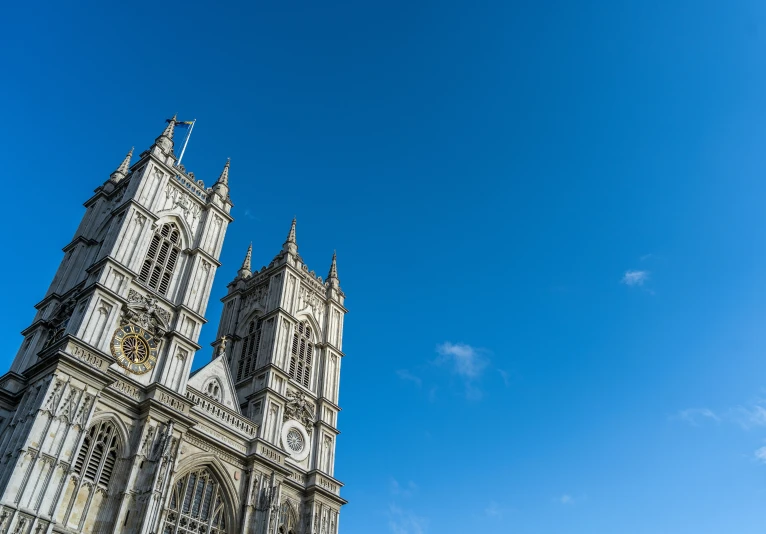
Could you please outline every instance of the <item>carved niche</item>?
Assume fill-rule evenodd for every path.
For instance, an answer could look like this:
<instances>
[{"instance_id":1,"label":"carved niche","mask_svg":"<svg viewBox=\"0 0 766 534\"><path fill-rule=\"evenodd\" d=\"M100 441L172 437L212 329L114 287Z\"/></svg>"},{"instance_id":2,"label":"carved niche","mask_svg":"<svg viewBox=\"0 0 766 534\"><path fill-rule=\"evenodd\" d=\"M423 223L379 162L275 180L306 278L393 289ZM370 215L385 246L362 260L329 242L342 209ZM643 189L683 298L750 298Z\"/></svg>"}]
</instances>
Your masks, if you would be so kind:
<instances>
[{"instance_id":1,"label":"carved niche","mask_svg":"<svg viewBox=\"0 0 766 534\"><path fill-rule=\"evenodd\" d=\"M131 288L128 295L128 303L122 307L121 325L125 325L130 323L137 324L157 337L162 337L167 332L171 317L171 313L160 307L157 299L150 297L145 297Z\"/></svg>"},{"instance_id":2,"label":"carved niche","mask_svg":"<svg viewBox=\"0 0 766 534\"><path fill-rule=\"evenodd\" d=\"M309 434L312 432L315 415L314 406L306 399L305 394L301 391L288 391L287 395L288 399L284 413L283 420L294 419L300 422L306 429Z\"/></svg>"}]
</instances>

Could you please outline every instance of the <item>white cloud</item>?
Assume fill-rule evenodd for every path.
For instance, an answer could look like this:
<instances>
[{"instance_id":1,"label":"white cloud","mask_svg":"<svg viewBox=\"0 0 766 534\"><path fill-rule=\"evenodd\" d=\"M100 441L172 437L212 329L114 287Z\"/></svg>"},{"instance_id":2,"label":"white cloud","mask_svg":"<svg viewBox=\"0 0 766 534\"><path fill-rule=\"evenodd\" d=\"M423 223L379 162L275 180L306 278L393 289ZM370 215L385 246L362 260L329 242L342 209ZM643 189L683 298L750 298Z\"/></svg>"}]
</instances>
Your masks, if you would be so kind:
<instances>
[{"instance_id":1,"label":"white cloud","mask_svg":"<svg viewBox=\"0 0 766 534\"><path fill-rule=\"evenodd\" d=\"M766 446L763 446L756 450L754 454L755 454L755 458L760 462L766 464Z\"/></svg>"},{"instance_id":2,"label":"white cloud","mask_svg":"<svg viewBox=\"0 0 766 534\"><path fill-rule=\"evenodd\" d=\"M418 387L422 387L422 379L419 377L413 374L409 371L405 369L401 369L396 371L396 373L401 380L408 381L415 383Z\"/></svg>"},{"instance_id":3,"label":"white cloud","mask_svg":"<svg viewBox=\"0 0 766 534\"><path fill-rule=\"evenodd\" d=\"M570 505L574 504L575 500L572 496L568 494L564 494L556 500L560 503L564 505Z\"/></svg>"},{"instance_id":4,"label":"white cloud","mask_svg":"<svg viewBox=\"0 0 766 534\"><path fill-rule=\"evenodd\" d=\"M766 426L766 408L763 404L763 401L756 401L747 406L740 406L736 408L729 413L729 417L745 429L749 429L755 427Z\"/></svg>"},{"instance_id":5,"label":"white cloud","mask_svg":"<svg viewBox=\"0 0 766 534\"><path fill-rule=\"evenodd\" d=\"M388 521L389 530L393 534L425 534L428 522L425 518L418 516L409 510L405 510L393 504L389 506Z\"/></svg>"},{"instance_id":6,"label":"white cloud","mask_svg":"<svg viewBox=\"0 0 766 534\"><path fill-rule=\"evenodd\" d=\"M506 388L510 386L510 375L507 371L498 368L497 370L501 377L503 381Z\"/></svg>"},{"instance_id":7,"label":"white cloud","mask_svg":"<svg viewBox=\"0 0 766 534\"><path fill-rule=\"evenodd\" d=\"M407 498L411 497L417 490L417 485L413 481L409 481L404 485L400 484L397 479L391 478L390 485L390 490L391 494L397 496L401 496Z\"/></svg>"},{"instance_id":8,"label":"white cloud","mask_svg":"<svg viewBox=\"0 0 766 534\"><path fill-rule=\"evenodd\" d=\"M645 282L649 279L650 271L638 270L629 270L624 273L623 277L620 282L630 287L639 286L643 286Z\"/></svg>"},{"instance_id":9,"label":"white cloud","mask_svg":"<svg viewBox=\"0 0 766 534\"><path fill-rule=\"evenodd\" d=\"M693 426L699 426L701 422L708 420L712 420L716 422L720 422L721 418L711 410L706 408L693 408L679 411L675 418L686 422Z\"/></svg>"},{"instance_id":10,"label":"white cloud","mask_svg":"<svg viewBox=\"0 0 766 534\"><path fill-rule=\"evenodd\" d=\"M472 380L479 378L488 364L487 359L483 356L482 351L467 344L459 343L445 342L437 346L437 352L453 365L453 371L458 375L466 379Z\"/></svg>"}]
</instances>

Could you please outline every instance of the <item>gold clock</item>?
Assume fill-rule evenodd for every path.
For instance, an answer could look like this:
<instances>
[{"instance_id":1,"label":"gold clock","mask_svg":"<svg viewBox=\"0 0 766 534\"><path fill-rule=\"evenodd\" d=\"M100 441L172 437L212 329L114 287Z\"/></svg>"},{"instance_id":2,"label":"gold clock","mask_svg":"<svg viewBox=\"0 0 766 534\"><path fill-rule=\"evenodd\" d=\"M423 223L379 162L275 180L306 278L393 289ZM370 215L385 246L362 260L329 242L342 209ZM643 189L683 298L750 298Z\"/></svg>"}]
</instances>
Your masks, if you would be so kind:
<instances>
[{"instance_id":1,"label":"gold clock","mask_svg":"<svg viewBox=\"0 0 766 534\"><path fill-rule=\"evenodd\" d=\"M151 334L142 328L134 325L126 325L115 330L111 344L111 352L119 364L126 369L137 374L143 374L151 370L156 365L158 343Z\"/></svg>"}]
</instances>

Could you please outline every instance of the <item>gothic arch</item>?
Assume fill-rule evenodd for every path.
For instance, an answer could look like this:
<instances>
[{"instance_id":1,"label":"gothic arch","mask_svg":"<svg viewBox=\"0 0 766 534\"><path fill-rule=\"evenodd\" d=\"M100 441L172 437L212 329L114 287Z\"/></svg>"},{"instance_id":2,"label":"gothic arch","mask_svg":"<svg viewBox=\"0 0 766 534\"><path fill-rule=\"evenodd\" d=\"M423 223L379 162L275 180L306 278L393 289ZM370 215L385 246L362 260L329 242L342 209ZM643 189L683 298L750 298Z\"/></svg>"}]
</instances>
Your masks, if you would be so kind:
<instances>
[{"instance_id":1,"label":"gothic arch","mask_svg":"<svg viewBox=\"0 0 766 534\"><path fill-rule=\"evenodd\" d=\"M181 235L182 250L187 249L192 247L193 235L191 229L186 221L175 213L166 210L158 213L159 218L153 223L153 227L159 227L168 222L173 222L179 227Z\"/></svg>"},{"instance_id":2,"label":"gothic arch","mask_svg":"<svg viewBox=\"0 0 766 534\"><path fill-rule=\"evenodd\" d=\"M237 518L236 511L240 509L240 504L237 491L225 466L215 455L205 452L191 454L187 459L183 460L176 471L172 484L174 484L183 477L197 469L206 468L213 473L222 490L225 503L227 528L227 533L234 524ZM170 500L170 493L169 491L164 504L166 510Z\"/></svg>"},{"instance_id":3,"label":"gothic arch","mask_svg":"<svg viewBox=\"0 0 766 534\"><path fill-rule=\"evenodd\" d=\"M124 459L127 455L127 445L129 442L129 433L125 424L115 412L103 412L93 417L88 425L87 424L86 432L90 430L91 427L103 421L109 421L114 425L118 435L118 441L120 445L118 448L118 459Z\"/></svg>"},{"instance_id":4,"label":"gothic arch","mask_svg":"<svg viewBox=\"0 0 766 534\"><path fill-rule=\"evenodd\" d=\"M312 312L310 307L302 310L295 314L295 318L300 322L304 321L308 321L313 330L316 332L316 342L321 343L323 336L323 328L319 324L316 318Z\"/></svg>"}]
</instances>

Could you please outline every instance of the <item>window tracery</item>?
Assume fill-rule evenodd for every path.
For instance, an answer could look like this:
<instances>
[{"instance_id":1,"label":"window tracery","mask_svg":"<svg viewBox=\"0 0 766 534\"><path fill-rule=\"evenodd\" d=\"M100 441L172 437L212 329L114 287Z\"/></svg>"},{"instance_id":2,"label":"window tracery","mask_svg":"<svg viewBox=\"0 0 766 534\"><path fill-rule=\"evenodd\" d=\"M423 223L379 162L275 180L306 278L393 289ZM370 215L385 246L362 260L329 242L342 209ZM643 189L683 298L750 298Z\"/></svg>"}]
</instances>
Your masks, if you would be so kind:
<instances>
[{"instance_id":1,"label":"window tracery","mask_svg":"<svg viewBox=\"0 0 766 534\"><path fill-rule=\"evenodd\" d=\"M209 468L203 467L186 474L177 481L173 487L161 534L226 534L226 508L221 486Z\"/></svg>"},{"instance_id":2,"label":"window tracery","mask_svg":"<svg viewBox=\"0 0 766 534\"><path fill-rule=\"evenodd\" d=\"M248 333L244 340L237 370L236 380L238 381L251 375L255 370L262 329L262 319L250 321L248 328Z\"/></svg>"},{"instance_id":3,"label":"window tracery","mask_svg":"<svg viewBox=\"0 0 766 534\"><path fill-rule=\"evenodd\" d=\"M289 376L305 387L309 387L313 355L312 330L308 322L301 322L296 326L293 339L289 369Z\"/></svg>"},{"instance_id":4,"label":"window tracery","mask_svg":"<svg viewBox=\"0 0 766 534\"><path fill-rule=\"evenodd\" d=\"M117 460L119 440L116 428L111 421L103 421L93 425L86 435L82 444L75 463L74 472L80 475L81 481L88 481L98 485L105 489L107 488Z\"/></svg>"},{"instance_id":5,"label":"window tracery","mask_svg":"<svg viewBox=\"0 0 766 534\"><path fill-rule=\"evenodd\" d=\"M168 290L181 249L180 231L175 223L170 222L164 224L157 229L153 236L138 278L141 282L162 295L166 295Z\"/></svg>"}]
</instances>

